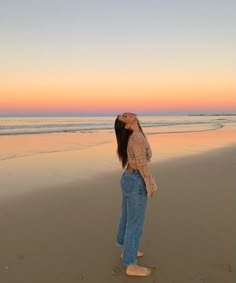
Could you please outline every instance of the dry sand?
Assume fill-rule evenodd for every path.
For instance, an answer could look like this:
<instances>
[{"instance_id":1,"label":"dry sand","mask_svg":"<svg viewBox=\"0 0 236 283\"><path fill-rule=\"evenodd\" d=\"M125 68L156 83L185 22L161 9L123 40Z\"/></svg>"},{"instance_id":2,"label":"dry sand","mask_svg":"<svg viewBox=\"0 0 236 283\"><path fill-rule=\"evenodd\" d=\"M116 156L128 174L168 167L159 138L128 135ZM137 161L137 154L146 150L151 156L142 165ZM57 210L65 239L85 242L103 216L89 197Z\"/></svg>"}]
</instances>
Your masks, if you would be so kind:
<instances>
[{"instance_id":1,"label":"dry sand","mask_svg":"<svg viewBox=\"0 0 236 283\"><path fill-rule=\"evenodd\" d=\"M233 226L236 182L236 162L235 158L236 146L230 146L190 156L182 157L150 164L153 174L157 178L159 190L153 198L149 198L143 236L139 248L145 252L145 256L139 260L140 264L154 266L153 275L147 278L126 277L120 259L120 250L115 246L116 229L118 222L121 198L119 182L122 171L102 175L98 178L85 181L68 186L52 187L47 190L30 192L23 195L0 201L0 283L70 283L74 282L95 283L129 282L192 283L235 283L235 256L234 241L236 234Z\"/></svg>"}]
</instances>

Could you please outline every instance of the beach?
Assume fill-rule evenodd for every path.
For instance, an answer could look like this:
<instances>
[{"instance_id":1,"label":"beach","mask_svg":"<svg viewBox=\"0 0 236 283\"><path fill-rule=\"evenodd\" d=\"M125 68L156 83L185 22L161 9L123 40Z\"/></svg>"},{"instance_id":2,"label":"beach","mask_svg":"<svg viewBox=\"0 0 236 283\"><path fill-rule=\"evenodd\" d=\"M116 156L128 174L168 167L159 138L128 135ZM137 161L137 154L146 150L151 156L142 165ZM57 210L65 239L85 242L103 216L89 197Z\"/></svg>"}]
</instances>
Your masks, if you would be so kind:
<instances>
[{"instance_id":1,"label":"beach","mask_svg":"<svg viewBox=\"0 0 236 283\"><path fill-rule=\"evenodd\" d=\"M235 11L235 1L133 1L32 1L0 1L1 20L0 115L0 283L140 283L236 283L235 207L236 193L236 113L235 79L232 58L236 22ZM138 265L153 269L149 277L134 277L126 275L126 266L122 265L121 251L117 242L117 231L120 219L122 197L121 178L129 165L146 173L150 170L158 189L148 199L144 218L138 220L144 222L139 249L145 255L138 254ZM128 142L127 137L141 131L147 139L142 149L134 147L128 159L130 163L123 167ZM128 268L128 272L150 272L137 266ZM145 161L151 162L142 170L137 163ZM144 186L138 195L145 193L145 180L141 180Z\"/></svg>"},{"instance_id":2,"label":"beach","mask_svg":"<svg viewBox=\"0 0 236 283\"><path fill-rule=\"evenodd\" d=\"M139 263L153 268L153 274L146 278L132 278L125 275L125 268L121 265L120 251L116 246L116 231L119 218L121 201L120 178L123 171L115 157L115 143L104 144L89 148L80 153L72 152L27 156L17 159L12 158L0 162L2 178L2 191L0 202L1 239L0 244L0 282L7 283L65 283L80 282L89 283L98 282L109 283L114 282L191 283L233 283L235 278L235 259L234 240L236 235L233 225L235 218L234 208L236 181L235 175L236 169L234 132L236 128L230 128L230 134L226 127L208 132L158 135L148 136L152 147L154 156L150 166L152 173L157 181L158 189L154 196L149 198L143 234L139 249L145 252L144 257L139 259ZM52 174L51 178L59 178L62 173L78 170L78 179L69 178L64 182L59 182L45 187L43 179ZM113 154L114 159L106 158L104 152ZM35 179L38 181L38 188L34 188ZM98 170L100 161L104 170ZM53 167L54 171L49 169L59 163L61 167ZM31 177L25 174L31 169ZM95 151L97 160L92 159ZM80 164L74 162L80 158ZM66 160L62 165L60 160ZM11 193L6 192L10 187ZM82 178L83 173L87 176Z\"/></svg>"},{"instance_id":3,"label":"beach","mask_svg":"<svg viewBox=\"0 0 236 283\"><path fill-rule=\"evenodd\" d=\"M1 228L0 280L5 283L22 282L32 282L36 283L47 282L129 282L139 282L144 279L148 282L217 282L232 283L235 275L235 255L233 247L235 236L233 225L235 218L233 211L236 184L235 173L236 165L234 155L236 146L210 151L206 154L185 157L152 165L152 170L158 181L158 190L154 198L149 198L143 237L139 247L145 252L145 256L139 260L140 264L156 266L151 277L143 279L126 278L119 256L121 251L115 247L116 228L120 209L120 191L119 184L120 172L102 176L66 187L58 187L48 190L33 192L26 195L1 202L0 210ZM80 191L79 187L87 188Z\"/></svg>"}]
</instances>

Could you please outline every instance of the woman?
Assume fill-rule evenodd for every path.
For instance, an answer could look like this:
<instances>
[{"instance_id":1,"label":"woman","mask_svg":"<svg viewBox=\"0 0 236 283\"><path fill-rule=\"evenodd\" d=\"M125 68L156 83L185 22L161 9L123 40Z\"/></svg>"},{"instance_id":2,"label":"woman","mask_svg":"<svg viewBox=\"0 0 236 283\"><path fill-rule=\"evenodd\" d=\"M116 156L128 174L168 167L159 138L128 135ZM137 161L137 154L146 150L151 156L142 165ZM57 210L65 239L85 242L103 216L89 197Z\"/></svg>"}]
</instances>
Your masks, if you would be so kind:
<instances>
[{"instance_id":1,"label":"woman","mask_svg":"<svg viewBox=\"0 0 236 283\"><path fill-rule=\"evenodd\" d=\"M147 200L147 196L153 196L155 191L157 190L157 186L146 162L150 161L152 154L151 148L135 114L131 113L124 113L119 115L118 115L115 121L115 130L117 142L117 154L122 166L125 170L121 178L120 182L122 193L122 203L120 219L118 227L116 243L118 247L123 247L122 258L122 263L127 266L126 270L126 274L132 276L147 276L151 274L151 269L137 265L137 257L144 256L143 252L138 251L138 246L142 233Z\"/></svg>"}]
</instances>

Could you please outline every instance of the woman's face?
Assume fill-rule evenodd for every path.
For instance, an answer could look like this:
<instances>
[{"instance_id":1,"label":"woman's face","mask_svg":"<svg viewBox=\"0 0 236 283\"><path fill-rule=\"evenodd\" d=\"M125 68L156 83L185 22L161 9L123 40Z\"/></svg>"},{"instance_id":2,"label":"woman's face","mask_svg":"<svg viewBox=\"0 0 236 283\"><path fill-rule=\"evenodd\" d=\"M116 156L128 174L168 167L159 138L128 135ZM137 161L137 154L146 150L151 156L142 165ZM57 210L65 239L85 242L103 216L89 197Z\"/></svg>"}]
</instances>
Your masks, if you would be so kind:
<instances>
[{"instance_id":1,"label":"woman's face","mask_svg":"<svg viewBox=\"0 0 236 283\"><path fill-rule=\"evenodd\" d=\"M136 114L128 112L121 114L118 116L118 119L126 124L132 124L136 119L137 121L137 117Z\"/></svg>"}]
</instances>

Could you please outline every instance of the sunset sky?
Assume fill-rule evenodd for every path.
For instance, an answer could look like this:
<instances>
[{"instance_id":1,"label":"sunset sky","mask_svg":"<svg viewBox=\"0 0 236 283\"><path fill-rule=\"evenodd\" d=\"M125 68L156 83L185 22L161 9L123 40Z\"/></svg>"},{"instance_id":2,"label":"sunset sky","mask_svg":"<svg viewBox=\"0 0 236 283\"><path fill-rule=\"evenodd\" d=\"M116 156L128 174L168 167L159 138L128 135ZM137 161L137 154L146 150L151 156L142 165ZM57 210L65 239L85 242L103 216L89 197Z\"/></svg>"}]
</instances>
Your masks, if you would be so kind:
<instances>
[{"instance_id":1,"label":"sunset sky","mask_svg":"<svg viewBox=\"0 0 236 283\"><path fill-rule=\"evenodd\" d=\"M135 111L141 113L169 114L174 113L235 113L235 95L233 55L235 44L235 16L236 6L234 0L168 0L164 1L156 0L76 0L9 0L0 2L0 33L1 37L0 58L0 116L12 114L85 113L112 113L118 111Z\"/></svg>"}]
</instances>

